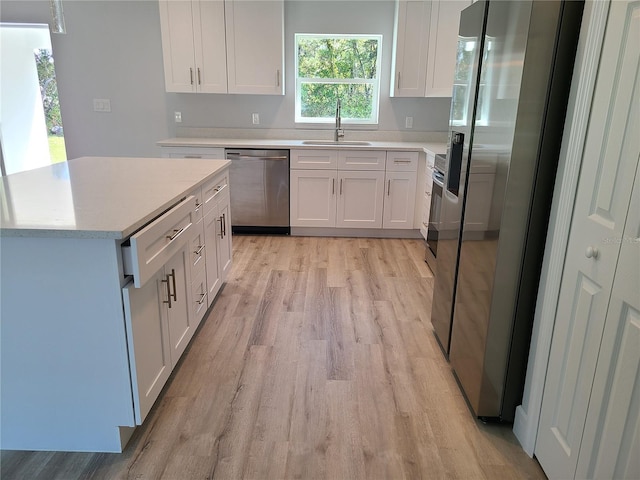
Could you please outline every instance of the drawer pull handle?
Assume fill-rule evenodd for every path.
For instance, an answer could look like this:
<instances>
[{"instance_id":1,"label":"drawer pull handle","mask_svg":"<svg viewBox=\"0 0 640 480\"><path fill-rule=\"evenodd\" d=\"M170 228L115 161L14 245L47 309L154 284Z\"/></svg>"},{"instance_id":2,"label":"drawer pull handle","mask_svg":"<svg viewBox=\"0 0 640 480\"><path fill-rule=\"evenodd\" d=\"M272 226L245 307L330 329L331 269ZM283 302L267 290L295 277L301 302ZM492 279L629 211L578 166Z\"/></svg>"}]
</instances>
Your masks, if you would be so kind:
<instances>
[{"instance_id":1,"label":"drawer pull handle","mask_svg":"<svg viewBox=\"0 0 640 480\"><path fill-rule=\"evenodd\" d=\"M186 159L201 159L202 157L202 155L192 154L188 154L183 157Z\"/></svg>"},{"instance_id":2,"label":"drawer pull handle","mask_svg":"<svg viewBox=\"0 0 640 480\"><path fill-rule=\"evenodd\" d=\"M204 303L206 295L206 293L200 293L201 296L200 300L197 301L198 305L202 305Z\"/></svg>"},{"instance_id":3,"label":"drawer pull handle","mask_svg":"<svg viewBox=\"0 0 640 480\"><path fill-rule=\"evenodd\" d=\"M394 163L399 164L408 164L412 162L409 160L400 160L396 159L395 161L394 159Z\"/></svg>"},{"instance_id":4,"label":"drawer pull handle","mask_svg":"<svg viewBox=\"0 0 640 480\"><path fill-rule=\"evenodd\" d=\"M205 245L200 245L197 250L193 252L196 255L200 255L201 253L205 247Z\"/></svg>"},{"instance_id":5,"label":"drawer pull handle","mask_svg":"<svg viewBox=\"0 0 640 480\"><path fill-rule=\"evenodd\" d=\"M202 203L196 203L195 205L195 209L197 212L202 205Z\"/></svg>"},{"instance_id":6,"label":"drawer pull handle","mask_svg":"<svg viewBox=\"0 0 640 480\"><path fill-rule=\"evenodd\" d=\"M336 178L332 179L332 195L335 195L335 179Z\"/></svg>"},{"instance_id":7,"label":"drawer pull handle","mask_svg":"<svg viewBox=\"0 0 640 480\"><path fill-rule=\"evenodd\" d=\"M173 241L176 238L184 231L184 227L182 228L173 230L174 233L171 235L167 235L166 237L169 241Z\"/></svg>"}]
</instances>

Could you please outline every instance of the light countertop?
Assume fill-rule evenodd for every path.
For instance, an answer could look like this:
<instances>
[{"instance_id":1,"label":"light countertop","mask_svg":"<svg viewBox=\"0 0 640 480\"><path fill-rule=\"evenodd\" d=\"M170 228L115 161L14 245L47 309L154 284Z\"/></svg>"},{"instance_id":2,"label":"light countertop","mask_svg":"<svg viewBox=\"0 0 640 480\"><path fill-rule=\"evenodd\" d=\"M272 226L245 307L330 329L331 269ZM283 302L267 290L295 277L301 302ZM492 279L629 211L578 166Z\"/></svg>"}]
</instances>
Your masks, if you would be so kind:
<instances>
[{"instance_id":1,"label":"light countertop","mask_svg":"<svg viewBox=\"0 0 640 480\"><path fill-rule=\"evenodd\" d=\"M84 157L3 177L0 194L2 198L2 215L0 232L1 236L26 236L124 239L179 201L191 190L201 185L229 165L230 161L220 160L183 159L179 162L168 158Z\"/></svg>"},{"instance_id":2,"label":"light countertop","mask_svg":"<svg viewBox=\"0 0 640 480\"><path fill-rule=\"evenodd\" d=\"M446 142L413 142L391 141L370 141L367 145L359 144L349 144L349 140L336 144L308 144L309 140L283 139L254 139L240 138L236 139L226 138L186 137L174 137L157 142L158 146L168 147L231 148L285 148L326 149L339 148L381 150L416 151L423 151L427 153L438 154L446 152ZM327 140L317 140L322 143Z\"/></svg>"}]
</instances>

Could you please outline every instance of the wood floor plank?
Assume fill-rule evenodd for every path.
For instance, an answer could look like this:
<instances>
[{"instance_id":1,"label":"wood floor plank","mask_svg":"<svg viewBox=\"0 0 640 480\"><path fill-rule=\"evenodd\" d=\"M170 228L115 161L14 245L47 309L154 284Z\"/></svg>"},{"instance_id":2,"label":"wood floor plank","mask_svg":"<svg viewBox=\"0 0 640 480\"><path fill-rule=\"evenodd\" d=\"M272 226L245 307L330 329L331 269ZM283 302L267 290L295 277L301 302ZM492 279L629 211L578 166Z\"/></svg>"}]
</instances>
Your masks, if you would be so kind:
<instances>
[{"instance_id":1,"label":"wood floor plank","mask_svg":"<svg viewBox=\"0 0 640 480\"><path fill-rule=\"evenodd\" d=\"M43 479L90 480L292 479L545 479L539 464L523 452L508 425L483 424L473 417L433 333L430 318L434 276L424 262L423 240L253 236L234 236L233 266L230 276L142 426L138 427L123 454L30 452L1 451L0 476L3 480Z\"/></svg>"}]
</instances>

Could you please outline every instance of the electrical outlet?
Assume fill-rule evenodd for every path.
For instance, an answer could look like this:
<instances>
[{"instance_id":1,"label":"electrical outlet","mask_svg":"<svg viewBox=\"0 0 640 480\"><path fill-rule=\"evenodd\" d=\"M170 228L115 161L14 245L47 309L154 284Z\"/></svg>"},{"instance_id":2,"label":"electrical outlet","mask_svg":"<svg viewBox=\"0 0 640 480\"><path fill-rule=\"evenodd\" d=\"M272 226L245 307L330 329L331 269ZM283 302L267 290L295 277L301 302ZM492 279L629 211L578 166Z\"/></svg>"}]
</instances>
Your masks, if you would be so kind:
<instances>
[{"instance_id":1,"label":"electrical outlet","mask_svg":"<svg viewBox=\"0 0 640 480\"><path fill-rule=\"evenodd\" d=\"M410 129L414 128L413 127L413 117L407 116L405 119L405 128Z\"/></svg>"},{"instance_id":2,"label":"electrical outlet","mask_svg":"<svg viewBox=\"0 0 640 480\"><path fill-rule=\"evenodd\" d=\"M174 111L174 119L176 123L181 123L182 121L181 112L176 111L175 113Z\"/></svg>"},{"instance_id":3,"label":"electrical outlet","mask_svg":"<svg viewBox=\"0 0 640 480\"><path fill-rule=\"evenodd\" d=\"M252 122L255 126L256 125L260 124L259 113L252 113Z\"/></svg>"},{"instance_id":4,"label":"electrical outlet","mask_svg":"<svg viewBox=\"0 0 640 480\"><path fill-rule=\"evenodd\" d=\"M109 99L93 99L93 110L96 112L111 112L111 108L110 101Z\"/></svg>"}]
</instances>

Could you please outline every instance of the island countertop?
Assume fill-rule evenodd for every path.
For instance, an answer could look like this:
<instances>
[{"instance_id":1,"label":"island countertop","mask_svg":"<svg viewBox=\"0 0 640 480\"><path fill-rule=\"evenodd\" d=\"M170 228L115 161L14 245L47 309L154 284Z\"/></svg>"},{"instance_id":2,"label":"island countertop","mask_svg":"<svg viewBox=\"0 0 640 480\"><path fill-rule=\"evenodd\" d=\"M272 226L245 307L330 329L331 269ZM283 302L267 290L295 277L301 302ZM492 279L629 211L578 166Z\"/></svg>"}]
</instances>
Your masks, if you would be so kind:
<instances>
[{"instance_id":1,"label":"island countertop","mask_svg":"<svg viewBox=\"0 0 640 480\"><path fill-rule=\"evenodd\" d=\"M191 190L201 185L229 165L230 161L222 160L183 159L179 162L166 158L100 157L81 157L70 161L19 173L3 177L1 195L3 204L0 236L8 236L98 238L124 239L179 201Z\"/></svg>"}]
</instances>

